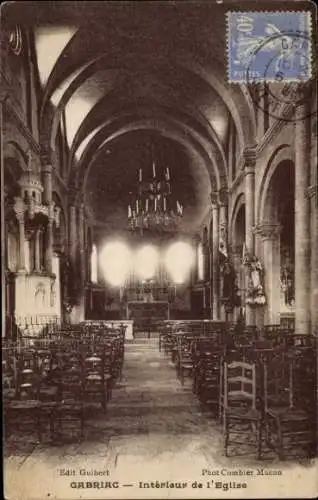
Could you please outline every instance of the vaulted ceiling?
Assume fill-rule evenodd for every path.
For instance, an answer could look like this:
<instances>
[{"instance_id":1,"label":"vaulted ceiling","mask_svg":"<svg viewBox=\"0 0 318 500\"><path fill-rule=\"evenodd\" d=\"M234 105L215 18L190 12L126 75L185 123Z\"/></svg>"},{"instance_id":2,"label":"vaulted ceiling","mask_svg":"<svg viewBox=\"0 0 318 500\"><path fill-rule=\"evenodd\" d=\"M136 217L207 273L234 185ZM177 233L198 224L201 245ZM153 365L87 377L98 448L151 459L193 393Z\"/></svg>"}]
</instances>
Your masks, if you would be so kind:
<instances>
[{"instance_id":1,"label":"vaulted ceiling","mask_svg":"<svg viewBox=\"0 0 318 500\"><path fill-rule=\"evenodd\" d=\"M62 119L69 148L69 182L86 189L88 201L95 218L117 225L127 206L127 196L142 158L146 155L150 140L155 142L157 150L164 150L164 160L169 166L185 207L185 224L190 231L202 221L208 208L209 191L228 185L227 146L229 127L236 131L239 148L255 142L255 120L253 107L246 92L238 85L231 86L227 81L226 32L226 19L224 6L208 2L66 2L36 2L23 9L23 24L32 26L38 69L43 92L41 115L43 127L49 127L51 144L54 150L57 131ZM114 178L117 184L117 197L115 191ZM53 106L54 114L47 112ZM115 201L119 208L114 210Z\"/></svg>"}]
</instances>

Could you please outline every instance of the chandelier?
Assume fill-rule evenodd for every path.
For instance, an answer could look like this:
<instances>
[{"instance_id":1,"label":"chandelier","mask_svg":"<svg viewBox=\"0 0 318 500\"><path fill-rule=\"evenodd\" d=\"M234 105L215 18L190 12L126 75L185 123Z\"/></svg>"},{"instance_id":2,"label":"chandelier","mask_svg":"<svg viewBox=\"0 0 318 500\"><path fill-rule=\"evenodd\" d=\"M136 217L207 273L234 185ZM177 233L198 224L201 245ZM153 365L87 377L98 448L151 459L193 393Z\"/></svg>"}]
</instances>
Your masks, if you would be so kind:
<instances>
[{"instance_id":1,"label":"chandelier","mask_svg":"<svg viewBox=\"0 0 318 500\"><path fill-rule=\"evenodd\" d=\"M132 202L128 206L128 221L129 229L133 231L139 231L142 236L144 230L149 230L157 232L165 232L174 231L177 227L178 221L183 215L183 207L178 200L174 201L172 197L169 168L167 168L162 179L157 179L155 162L152 163L152 180L148 182L143 180L143 171L139 168L138 181L138 191Z\"/></svg>"}]
</instances>

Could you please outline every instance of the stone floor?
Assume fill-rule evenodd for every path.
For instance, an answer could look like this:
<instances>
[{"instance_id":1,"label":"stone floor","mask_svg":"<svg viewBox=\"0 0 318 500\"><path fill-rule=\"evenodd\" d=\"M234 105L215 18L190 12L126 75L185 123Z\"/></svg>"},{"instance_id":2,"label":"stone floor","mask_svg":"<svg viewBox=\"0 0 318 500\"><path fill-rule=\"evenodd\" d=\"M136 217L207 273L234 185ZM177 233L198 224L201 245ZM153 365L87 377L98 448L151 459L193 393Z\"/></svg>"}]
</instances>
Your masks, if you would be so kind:
<instances>
[{"instance_id":1,"label":"stone floor","mask_svg":"<svg viewBox=\"0 0 318 500\"><path fill-rule=\"evenodd\" d=\"M229 497L233 498L274 497L278 492L284 497L293 497L297 487L292 485L296 476L303 484L301 488L302 497L312 496L312 488L315 484L315 469L312 464L303 463L282 465L271 453L265 453L265 459L258 464L252 454L227 458L223 454L221 429L210 412L201 408L191 390L190 379L182 388L176 376L174 367L166 356L159 352L157 338L135 340L125 346L125 361L122 381L117 384L105 415L97 409L86 419L85 438L82 442L71 442L58 446L33 444L32 438L11 437L6 444L4 455L5 496L8 500L56 498L61 499L78 498L213 498ZM272 474L256 475L259 467ZM277 487L271 496L271 487L275 482ZM243 474L234 476L239 470Z\"/></svg>"}]
</instances>

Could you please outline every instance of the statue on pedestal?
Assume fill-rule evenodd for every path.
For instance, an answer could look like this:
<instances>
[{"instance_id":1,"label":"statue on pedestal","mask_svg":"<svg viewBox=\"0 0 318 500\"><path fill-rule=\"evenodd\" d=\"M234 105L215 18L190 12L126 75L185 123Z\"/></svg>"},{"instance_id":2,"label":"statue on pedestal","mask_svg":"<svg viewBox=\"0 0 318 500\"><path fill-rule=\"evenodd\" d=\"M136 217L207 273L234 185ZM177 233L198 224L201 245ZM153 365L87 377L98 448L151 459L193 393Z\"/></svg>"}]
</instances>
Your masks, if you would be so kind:
<instances>
[{"instance_id":1,"label":"statue on pedestal","mask_svg":"<svg viewBox=\"0 0 318 500\"><path fill-rule=\"evenodd\" d=\"M264 292L263 279L263 268L259 259L255 256L251 256L247 254L244 259L243 264L246 266L248 275L248 282L246 298L246 303L250 305L265 305L266 299Z\"/></svg>"}]
</instances>

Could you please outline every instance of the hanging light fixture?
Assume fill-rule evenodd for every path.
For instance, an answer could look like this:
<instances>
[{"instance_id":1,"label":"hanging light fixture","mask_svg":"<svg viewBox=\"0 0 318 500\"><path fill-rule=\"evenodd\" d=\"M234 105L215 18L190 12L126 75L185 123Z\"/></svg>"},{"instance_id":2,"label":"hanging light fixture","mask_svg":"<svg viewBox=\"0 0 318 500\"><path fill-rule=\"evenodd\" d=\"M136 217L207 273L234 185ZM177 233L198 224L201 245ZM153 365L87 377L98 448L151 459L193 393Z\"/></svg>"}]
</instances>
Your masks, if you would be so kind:
<instances>
[{"instance_id":1,"label":"hanging light fixture","mask_svg":"<svg viewBox=\"0 0 318 500\"><path fill-rule=\"evenodd\" d=\"M142 236L144 230L149 230L157 232L171 232L177 229L178 222L183 215L183 205L177 200L173 199L171 185L170 171L167 166L160 179L158 175L158 168L153 159L152 164L152 179L150 182L143 180L143 170L140 168L138 172L138 189L136 194L132 201L128 206L128 225L131 231L139 231Z\"/></svg>"}]
</instances>

